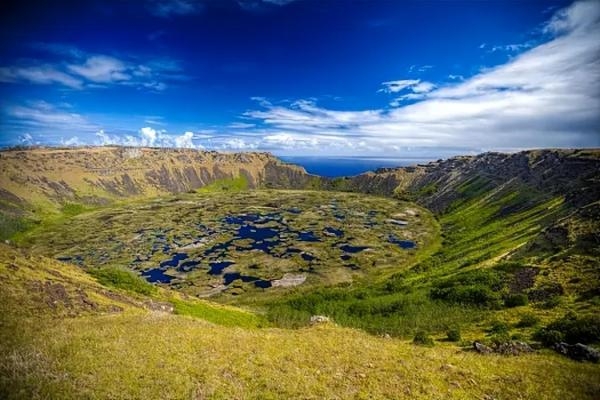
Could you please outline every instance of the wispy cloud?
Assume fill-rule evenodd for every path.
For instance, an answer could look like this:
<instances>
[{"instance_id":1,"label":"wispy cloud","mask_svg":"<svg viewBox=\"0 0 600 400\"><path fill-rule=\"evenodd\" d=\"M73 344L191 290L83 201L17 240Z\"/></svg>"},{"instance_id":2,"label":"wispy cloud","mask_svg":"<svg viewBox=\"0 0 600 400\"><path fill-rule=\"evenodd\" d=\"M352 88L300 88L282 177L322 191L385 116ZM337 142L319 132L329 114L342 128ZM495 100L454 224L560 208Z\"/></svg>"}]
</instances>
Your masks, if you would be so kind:
<instances>
[{"instance_id":1,"label":"wispy cloud","mask_svg":"<svg viewBox=\"0 0 600 400\"><path fill-rule=\"evenodd\" d=\"M262 12L267 10L273 7L279 7L287 5L297 0L237 0L239 7L243 10L251 12Z\"/></svg>"},{"instance_id":2,"label":"wispy cloud","mask_svg":"<svg viewBox=\"0 0 600 400\"><path fill-rule=\"evenodd\" d=\"M272 104L265 99L257 99L263 109L247 111L243 116L261 126L263 142L286 148L293 146L321 148L345 146L348 154L361 145L384 152L409 147L452 147L486 149L503 149L529 147L600 146L600 40L600 3L591 1L577 3L561 11L548 22L546 31L553 35L547 42L524 52L500 66L483 70L478 74L464 81L440 82L437 87L428 82L408 79L384 82L382 92L397 94L404 92L418 101L391 109L340 111L323 108L312 101L301 100L289 105Z\"/></svg>"},{"instance_id":3,"label":"wispy cloud","mask_svg":"<svg viewBox=\"0 0 600 400\"><path fill-rule=\"evenodd\" d=\"M431 65L411 65L408 69L408 73L410 74L419 73L423 73L433 68L433 66Z\"/></svg>"},{"instance_id":4,"label":"wispy cloud","mask_svg":"<svg viewBox=\"0 0 600 400\"><path fill-rule=\"evenodd\" d=\"M11 83L23 82L35 84L44 84L42 85L58 84L73 89L79 89L83 88L83 81L80 79L74 76L59 70L55 66L49 65L43 65L39 66L32 66L20 67L14 66L4 67L0 67L0 82Z\"/></svg>"},{"instance_id":5,"label":"wispy cloud","mask_svg":"<svg viewBox=\"0 0 600 400\"><path fill-rule=\"evenodd\" d=\"M390 102L390 106L396 107L402 104L403 101L410 100L416 100L424 98L426 93L430 92L437 87L436 85L427 81L421 81L420 79L412 80L407 79L401 80L384 82L381 84L385 87L377 91L379 92L390 93L397 93L406 92L401 96L397 97Z\"/></svg>"},{"instance_id":6,"label":"wispy cloud","mask_svg":"<svg viewBox=\"0 0 600 400\"><path fill-rule=\"evenodd\" d=\"M111 85L124 85L154 91L161 91L167 88L167 82L178 81L186 78L175 60L167 59L159 59L141 60L134 58L122 58L101 54L90 54L72 46L60 44L34 43L33 47L47 53L57 60L50 63L37 60L10 66L0 67L0 82L11 83L22 83L50 85L54 84L76 90L104 87Z\"/></svg>"},{"instance_id":7,"label":"wispy cloud","mask_svg":"<svg viewBox=\"0 0 600 400\"><path fill-rule=\"evenodd\" d=\"M151 0L146 2L146 7L151 14L157 17L166 18L176 16L191 15L201 13L204 8L204 3L196 0Z\"/></svg>"},{"instance_id":8,"label":"wispy cloud","mask_svg":"<svg viewBox=\"0 0 600 400\"><path fill-rule=\"evenodd\" d=\"M262 97L254 97L255 105L240 115L239 121L222 126L207 126L201 130L182 129L176 134L167 131L168 124L161 125L143 121L167 122L150 117L140 117L140 124L130 131L113 131L68 107L37 102L6 108L0 120L0 131L20 135L29 134L28 140L35 143L44 135L85 143L193 147L236 151L258 149L290 154L352 155L357 153L381 156L398 156L421 149L429 149L438 154L445 153L499 149L507 150L516 148L600 146L600 40L600 1L583 1L559 11L542 27L545 42L520 51L504 64L482 70L470 78L450 74L447 80L431 82L419 79L401 79L384 82L379 92L388 97L391 106L372 109L338 110L323 107L314 99L278 102ZM177 66L167 60L143 63L117 57L97 63L87 62L92 55L82 54L59 66L79 65L79 69L55 69L81 82L82 87L91 84L141 85L156 81L157 71L178 74ZM72 49L58 48L64 54L74 54ZM51 83L68 85L54 77Z\"/></svg>"},{"instance_id":9,"label":"wispy cloud","mask_svg":"<svg viewBox=\"0 0 600 400\"><path fill-rule=\"evenodd\" d=\"M73 112L66 106L59 107L43 101L37 101L35 102L30 102L24 105L10 106L4 110L4 121L0 127L10 128L19 127L27 129L33 132L38 132L42 131L46 134L50 134L58 131L62 132L65 127L69 127L72 132L90 132L97 129L97 125L93 124L80 114Z\"/></svg>"}]
</instances>

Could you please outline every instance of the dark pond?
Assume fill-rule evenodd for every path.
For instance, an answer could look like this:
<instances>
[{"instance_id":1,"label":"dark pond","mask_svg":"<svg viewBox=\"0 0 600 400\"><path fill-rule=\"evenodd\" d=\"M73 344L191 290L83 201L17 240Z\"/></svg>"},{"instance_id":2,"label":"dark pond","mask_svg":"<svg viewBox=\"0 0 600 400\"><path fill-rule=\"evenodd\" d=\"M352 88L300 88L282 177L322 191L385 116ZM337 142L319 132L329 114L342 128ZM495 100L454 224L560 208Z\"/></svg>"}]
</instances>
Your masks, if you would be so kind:
<instances>
[{"instance_id":1,"label":"dark pond","mask_svg":"<svg viewBox=\"0 0 600 400\"><path fill-rule=\"evenodd\" d=\"M342 254L340 258L345 261L346 261L352 258L351 256L347 254Z\"/></svg>"},{"instance_id":2,"label":"dark pond","mask_svg":"<svg viewBox=\"0 0 600 400\"><path fill-rule=\"evenodd\" d=\"M416 243L414 241L406 240L399 239L392 235L390 235L388 239L389 242L397 245L403 249L411 249L416 247Z\"/></svg>"},{"instance_id":3,"label":"dark pond","mask_svg":"<svg viewBox=\"0 0 600 400\"><path fill-rule=\"evenodd\" d=\"M364 246L354 246L347 244L340 246L340 249L345 252L350 253L357 253L365 250L369 248L370 247Z\"/></svg>"},{"instance_id":4,"label":"dark pond","mask_svg":"<svg viewBox=\"0 0 600 400\"><path fill-rule=\"evenodd\" d=\"M147 271L142 272L142 276L149 282L154 283L170 283L173 278L173 277L164 274L164 271L159 268L155 268Z\"/></svg>"},{"instance_id":5,"label":"dark pond","mask_svg":"<svg viewBox=\"0 0 600 400\"><path fill-rule=\"evenodd\" d=\"M176 267L179 263L180 261L185 259L188 258L188 255L184 253L175 253L172 258L171 260L164 261L160 263L160 267L162 268L167 267Z\"/></svg>"},{"instance_id":6,"label":"dark pond","mask_svg":"<svg viewBox=\"0 0 600 400\"><path fill-rule=\"evenodd\" d=\"M317 258L309 253L302 253L301 256L305 261L312 261L316 259Z\"/></svg>"},{"instance_id":7,"label":"dark pond","mask_svg":"<svg viewBox=\"0 0 600 400\"><path fill-rule=\"evenodd\" d=\"M213 262L209 263L210 267L211 267L208 273L212 275L220 275L223 271L223 270L229 266L234 264L234 262L228 261L223 261L219 262Z\"/></svg>"},{"instance_id":8,"label":"dark pond","mask_svg":"<svg viewBox=\"0 0 600 400\"><path fill-rule=\"evenodd\" d=\"M321 240L316 236L315 236L314 232L310 231L306 231L308 232L299 232L298 234L298 238L300 241L311 242L318 242Z\"/></svg>"},{"instance_id":9,"label":"dark pond","mask_svg":"<svg viewBox=\"0 0 600 400\"><path fill-rule=\"evenodd\" d=\"M270 288L272 285L270 281L266 280L258 280L254 282L254 283L256 287L263 288L263 289Z\"/></svg>"},{"instance_id":10,"label":"dark pond","mask_svg":"<svg viewBox=\"0 0 600 400\"><path fill-rule=\"evenodd\" d=\"M195 268L196 266L200 264L200 261L190 260L191 261L186 261L180 264L178 270L184 272L188 272Z\"/></svg>"},{"instance_id":11,"label":"dark pond","mask_svg":"<svg viewBox=\"0 0 600 400\"><path fill-rule=\"evenodd\" d=\"M240 280L243 282L254 282L259 280L259 278L258 277L242 275L240 273L234 272L236 273L225 273L224 276L224 284L227 285L231 284L232 282L236 280Z\"/></svg>"},{"instance_id":12,"label":"dark pond","mask_svg":"<svg viewBox=\"0 0 600 400\"><path fill-rule=\"evenodd\" d=\"M256 241L272 238L278 236L278 231L274 229L257 227L252 225L242 225L238 230L238 236L243 239L252 239Z\"/></svg>"},{"instance_id":13,"label":"dark pond","mask_svg":"<svg viewBox=\"0 0 600 400\"><path fill-rule=\"evenodd\" d=\"M340 230L330 227L326 227L324 230L324 232L335 235L336 237L340 237L343 235L343 231L340 229Z\"/></svg>"}]
</instances>

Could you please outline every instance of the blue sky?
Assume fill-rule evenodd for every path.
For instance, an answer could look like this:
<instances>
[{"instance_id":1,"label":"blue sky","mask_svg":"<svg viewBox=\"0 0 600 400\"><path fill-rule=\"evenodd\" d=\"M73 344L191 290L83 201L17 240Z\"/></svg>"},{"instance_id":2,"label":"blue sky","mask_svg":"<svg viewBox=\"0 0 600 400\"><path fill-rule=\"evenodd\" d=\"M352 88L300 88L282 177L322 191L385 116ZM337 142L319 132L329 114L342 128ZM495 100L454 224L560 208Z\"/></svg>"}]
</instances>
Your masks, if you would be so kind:
<instances>
[{"instance_id":1,"label":"blue sky","mask_svg":"<svg viewBox=\"0 0 600 400\"><path fill-rule=\"evenodd\" d=\"M228 151L267 150L279 155L408 157L439 156L495 150L513 150L544 147L600 147L600 14L600 1L452 1L182 0L125 1L103 1L10 2L0 7L0 146L19 144L75 145L106 144L190 147Z\"/></svg>"}]
</instances>

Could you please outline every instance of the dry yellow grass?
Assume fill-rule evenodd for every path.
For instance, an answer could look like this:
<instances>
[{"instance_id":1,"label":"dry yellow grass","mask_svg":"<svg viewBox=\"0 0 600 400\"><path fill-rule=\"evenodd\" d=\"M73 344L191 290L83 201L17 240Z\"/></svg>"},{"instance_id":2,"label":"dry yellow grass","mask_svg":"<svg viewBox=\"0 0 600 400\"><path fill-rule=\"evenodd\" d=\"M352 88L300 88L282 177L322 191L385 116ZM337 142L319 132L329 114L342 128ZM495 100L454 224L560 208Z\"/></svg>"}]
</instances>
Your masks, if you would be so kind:
<instances>
[{"instance_id":1,"label":"dry yellow grass","mask_svg":"<svg viewBox=\"0 0 600 400\"><path fill-rule=\"evenodd\" d=\"M217 325L198 318L148 311L140 306L146 299L108 290L75 267L40 257L32 257L0 244L0 397L10 398L125 399L362 399L576 399L597 398L600 391L600 367L594 364L578 363L547 351L518 357L484 356L445 343L432 348L415 346L404 340L376 337L357 330L326 324L298 330L246 328ZM30 290L36 282L64 285L70 304L50 305L43 293ZM81 290L100 306L98 310L88 310L75 301ZM122 307L121 312L107 312L112 304ZM220 307L218 312L238 312L232 308ZM164 299L169 294L162 291L157 295Z\"/></svg>"}]
</instances>

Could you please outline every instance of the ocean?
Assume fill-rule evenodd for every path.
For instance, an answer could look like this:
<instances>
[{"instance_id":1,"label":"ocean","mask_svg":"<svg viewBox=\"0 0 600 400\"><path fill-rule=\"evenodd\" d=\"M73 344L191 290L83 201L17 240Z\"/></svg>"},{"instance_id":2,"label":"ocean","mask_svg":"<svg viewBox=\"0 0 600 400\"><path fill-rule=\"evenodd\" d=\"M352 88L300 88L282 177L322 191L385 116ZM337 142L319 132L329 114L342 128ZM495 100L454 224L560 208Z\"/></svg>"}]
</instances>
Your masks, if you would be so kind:
<instances>
[{"instance_id":1,"label":"ocean","mask_svg":"<svg viewBox=\"0 0 600 400\"><path fill-rule=\"evenodd\" d=\"M322 157L300 156L279 156L280 159L286 162L296 164L305 168L308 173L329 177L354 176L369 171L374 171L379 168L386 167L392 167L407 166L426 163L436 159L430 159L388 158L352 157Z\"/></svg>"}]
</instances>

